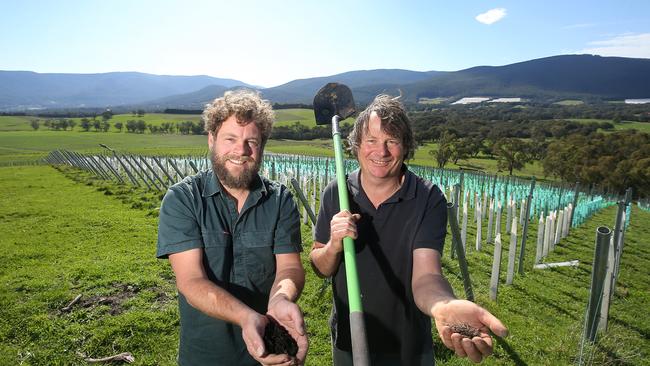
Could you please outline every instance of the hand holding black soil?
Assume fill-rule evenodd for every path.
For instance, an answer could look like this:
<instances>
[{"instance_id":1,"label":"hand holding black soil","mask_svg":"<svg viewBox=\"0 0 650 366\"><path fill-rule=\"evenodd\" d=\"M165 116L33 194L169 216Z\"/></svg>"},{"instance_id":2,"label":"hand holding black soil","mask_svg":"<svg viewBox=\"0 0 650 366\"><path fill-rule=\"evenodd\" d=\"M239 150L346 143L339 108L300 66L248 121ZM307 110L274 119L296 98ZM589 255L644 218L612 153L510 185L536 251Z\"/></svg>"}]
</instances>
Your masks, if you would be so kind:
<instances>
[{"instance_id":1,"label":"hand holding black soil","mask_svg":"<svg viewBox=\"0 0 650 366\"><path fill-rule=\"evenodd\" d=\"M290 356L295 357L298 350L298 346L296 342L285 328L273 319L270 319L265 329L263 337L264 345L268 354L287 354Z\"/></svg>"},{"instance_id":2,"label":"hand holding black soil","mask_svg":"<svg viewBox=\"0 0 650 366\"><path fill-rule=\"evenodd\" d=\"M455 323L457 324L453 324L449 325L453 333L457 333L461 334L464 338L471 338L480 336L480 331L477 329L467 324L463 323Z\"/></svg>"}]
</instances>

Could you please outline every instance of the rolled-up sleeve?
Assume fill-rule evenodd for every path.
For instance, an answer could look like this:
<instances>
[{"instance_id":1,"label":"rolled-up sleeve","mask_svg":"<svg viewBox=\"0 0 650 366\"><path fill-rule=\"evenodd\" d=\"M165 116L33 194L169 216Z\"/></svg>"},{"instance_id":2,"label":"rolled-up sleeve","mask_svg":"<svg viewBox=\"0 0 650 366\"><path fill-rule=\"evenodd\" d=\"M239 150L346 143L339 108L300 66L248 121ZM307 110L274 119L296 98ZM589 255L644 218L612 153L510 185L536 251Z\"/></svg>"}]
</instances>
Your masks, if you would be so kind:
<instances>
[{"instance_id":1,"label":"rolled-up sleeve","mask_svg":"<svg viewBox=\"0 0 650 366\"><path fill-rule=\"evenodd\" d=\"M159 217L157 249L156 256L159 258L167 258L169 254L176 253L196 248L200 248L204 246L200 227L197 221L196 214L191 194L183 189L182 186L173 186L167 192L162 201Z\"/></svg>"},{"instance_id":2,"label":"rolled-up sleeve","mask_svg":"<svg viewBox=\"0 0 650 366\"><path fill-rule=\"evenodd\" d=\"M275 232L273 254L280 254L302 252L302 247L300 225L300 218L297 206L291 193L284 186L280 196L280 202L279 215Z\"/></svg>"}]
</instances>

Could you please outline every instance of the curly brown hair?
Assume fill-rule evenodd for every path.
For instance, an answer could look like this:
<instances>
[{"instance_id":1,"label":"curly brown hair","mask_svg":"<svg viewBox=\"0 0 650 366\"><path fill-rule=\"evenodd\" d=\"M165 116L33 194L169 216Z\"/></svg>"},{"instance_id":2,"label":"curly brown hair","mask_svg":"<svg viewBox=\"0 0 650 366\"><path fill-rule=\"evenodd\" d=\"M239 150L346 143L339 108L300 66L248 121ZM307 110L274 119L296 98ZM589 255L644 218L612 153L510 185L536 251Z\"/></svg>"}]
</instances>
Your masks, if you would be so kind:
<instances>
[{"instance_id":1,"label":"curly brown hair","mask_svg":"<svg viewBox=\"0 0 650 366\"><path fill-rule=\"evenodd\" d=\"M274 120L274 114L271 104L266 100L261 99L260 94L255 91L243 89L232 91L227 91L223 97L217 98L211 103L207 104L202 116L206 132L216 134L224 121L235 114L238 124L245 125L252 122L257 126L261 133L263 147L266 143L271 133Z\"/></svg>"},{"instance_id":2,"label":"curly brown hair","mask_svg":"<svg viewBox=\"0 0 650 366\"><path fill-rule=\"evenodd\" d=\"M376 97L370 105L358 115L348 139L351 152L357 157L358 150L360 145L363 132L368 131L368 125L371 113L376 112L381 121L381 127L384 132L389 135L399 139L403 147L405 160L412 158L417 147L410 121L403 105L397 98L382 94Z\"/></svg>"}]
</instances>

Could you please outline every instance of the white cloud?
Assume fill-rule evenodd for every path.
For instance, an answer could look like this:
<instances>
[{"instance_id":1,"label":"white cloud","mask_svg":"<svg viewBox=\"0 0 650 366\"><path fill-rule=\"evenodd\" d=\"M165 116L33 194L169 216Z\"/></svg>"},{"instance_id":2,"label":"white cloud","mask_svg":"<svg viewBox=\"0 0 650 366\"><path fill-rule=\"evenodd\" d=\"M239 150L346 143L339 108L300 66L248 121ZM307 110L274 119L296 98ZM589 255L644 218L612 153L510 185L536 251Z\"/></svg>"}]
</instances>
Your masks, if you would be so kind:
<instances>
[{"instance_id":1,"label":"white cloud","mask_svg":"<svg viewBox=\"0 0 650 366\"><path fill-rule=\"evenodd\" d=\"M502 19L506 16L506 8L496 8L487 11L487 12L478 15L474 18L479 22L485 24L490 25Z\"/></svg>"},{"instance_id":2,"label":"white cloud","mask_svg":"<svg viewBox=\"0 0 650 366\"><path fill-rule=\"evenodd\" d=\"M615 36L610 39L590 42L587 44L591 47L575 52L582 54L594 54L604 56L615 56L639 58L650 58L650 33L643 33L641 34L627 34Z\"/></svg>"}]
</instances>

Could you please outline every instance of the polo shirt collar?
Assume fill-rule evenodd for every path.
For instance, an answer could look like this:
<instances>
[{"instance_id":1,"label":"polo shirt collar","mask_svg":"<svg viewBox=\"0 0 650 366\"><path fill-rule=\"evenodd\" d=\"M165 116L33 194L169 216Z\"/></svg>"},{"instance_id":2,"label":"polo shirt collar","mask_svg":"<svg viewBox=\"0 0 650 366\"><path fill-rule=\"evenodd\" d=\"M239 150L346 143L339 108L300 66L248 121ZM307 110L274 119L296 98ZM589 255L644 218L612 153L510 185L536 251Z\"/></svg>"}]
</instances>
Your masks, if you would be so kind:
<instances>
[{"instance_id":1,"label":"polo shirt collar","mask_svg":"<svg viewBox=\"0 0 650 366\"><path fill-rule=\"evenodd\" d=\"M390 198L385 202L396 202L402 200L409 200L415 198L416 188L415 174L410 171L405 163L402 163L401 171L404 175L404 181L397 195ZM361 192L360 173L360 169L356 169L348 175L347 184L349 190L352 196L356 196Z\"/></svg>"},{"instance_id":2,"label":"polo shirt collar","mask_svg":"<svg viewBox=\"0 0 650 366\"><path fill-rule=\"evenodd\" d=\"M207 197L212 196L218 193L222 193L223 189L213 170L209 169L204 173L207 175L205 184L203 188L202 195L203 197ZM250 194L254 196L262 196L267 194L268 192L267 188L263 180L258 173L254 179Z\"/></svg>"}]
</instances>

